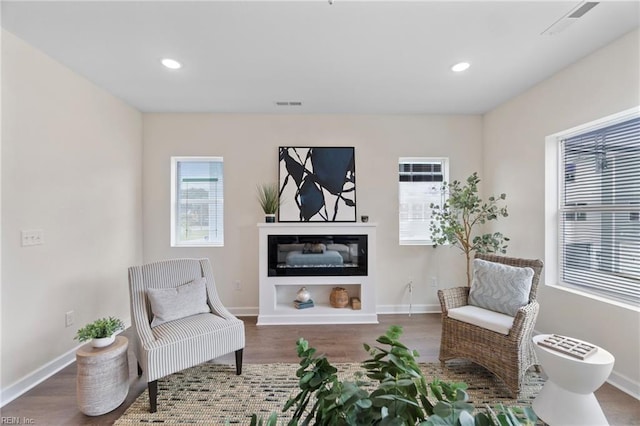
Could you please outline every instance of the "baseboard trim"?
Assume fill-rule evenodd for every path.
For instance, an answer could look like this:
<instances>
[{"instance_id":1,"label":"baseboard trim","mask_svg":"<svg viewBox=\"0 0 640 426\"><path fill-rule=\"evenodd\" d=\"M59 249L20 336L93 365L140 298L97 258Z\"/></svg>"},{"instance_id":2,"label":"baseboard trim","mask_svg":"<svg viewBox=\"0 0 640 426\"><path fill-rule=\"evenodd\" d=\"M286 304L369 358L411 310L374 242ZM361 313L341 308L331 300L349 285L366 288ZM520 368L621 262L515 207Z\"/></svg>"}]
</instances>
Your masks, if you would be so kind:
<instances>
[{"instance_id":1,"label":"baseboard trim","mask_svg":"<svg viewBox=\"0 0 640 426\"><path fill-rule=\"evenodd\" d=\"M417 314L424 313L441 313L440 304L419 304L417 305L377 305L377 314L409 314L413 313Z\"/></svg>"},{"instance_id":2,"label":"baseboard trim","mask_svg":"<svg viewBox=\"0 0 640 426\"><path fill-rule=\"evenodd\" d=\"M259 312L259 311L258 307L228 307L226 308L230 311L229 312L236 316L240 317L247 316L258 316Z\"/></svg>"},{"instance_id":3,"label":"baseboard trim","mask_svg":"<svg viewBox=\"0 0 640 426\"><path fill-rule=\"evenodd\" d=\"M2 389L0 399L0 407L3 407L10 402L17 398L55 374L75 361L75 354L77 349L85 344L82 343L46 364L7 387Z\"/></svg>"},{"instance_id":4,"label":"baseboard trim","mask_svg":"<svg viewBox=\"0 0 640 426\"><path fill-rule=\"evenodd\" d=\"M614 370L610 375L607 382L621 391L633 397L638 400L640 400L640 383L634 381L628 377L619 373Z\"/></svg>"}]
</instances>

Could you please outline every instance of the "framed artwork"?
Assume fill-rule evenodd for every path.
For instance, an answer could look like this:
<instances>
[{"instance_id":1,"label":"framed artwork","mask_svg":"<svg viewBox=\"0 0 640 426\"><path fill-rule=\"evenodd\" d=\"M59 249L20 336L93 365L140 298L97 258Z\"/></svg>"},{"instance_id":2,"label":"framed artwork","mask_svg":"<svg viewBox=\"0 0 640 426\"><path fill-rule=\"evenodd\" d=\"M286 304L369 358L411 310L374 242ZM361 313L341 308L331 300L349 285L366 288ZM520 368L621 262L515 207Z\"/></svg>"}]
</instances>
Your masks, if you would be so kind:
<instances>
[{"instance_id":1,"label":"framed artwork","mask_svg":"<svg viewBox=\"0 0 640 426\"><path fill-rule=\"evenodd\" d=\"M279 147L279 191L281 203L278 213L278 221L283 222L356 222L356 191L354 147Z\"/></svg>"}]
</instances>

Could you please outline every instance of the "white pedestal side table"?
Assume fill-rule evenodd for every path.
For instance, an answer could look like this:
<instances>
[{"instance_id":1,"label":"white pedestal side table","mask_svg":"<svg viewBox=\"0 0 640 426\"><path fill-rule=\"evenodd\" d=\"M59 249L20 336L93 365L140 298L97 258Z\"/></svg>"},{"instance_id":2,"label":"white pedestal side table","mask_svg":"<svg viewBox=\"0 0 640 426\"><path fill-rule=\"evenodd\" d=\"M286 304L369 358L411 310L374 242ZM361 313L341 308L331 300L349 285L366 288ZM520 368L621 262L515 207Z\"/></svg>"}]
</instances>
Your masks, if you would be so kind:
<instances>
[{"instance_id":1,"label":"white pedestal side table","mask_svg":"<svg viewBox=\"0 0 640 426\"><path fill-rule=\"evenodd\" d=\"M537 344L551 335L546 334L533 337L534 349L541 365L548 378L540 393L533 402L532 407L537 416L550 426L567 426L571 425L582 426L604 426L609 424L593 392L603 384L613 369L615 359L613 355L604 349L598 347L596 352L583 359L577 358Z\"/></svg>"},{"instance_id":2,"label":"white pedestal side table","mask_svg":"<svg viewBox=\"0 0 640 426\"><path fill-rule=\"evenodd\" d=\"M128 341L126 337L117 336L114 343L104 348L95 348L88 344L81 347L76 351L77 371L77 396L78 408L85 414L91 416L98 416L109 412L120 406L127 396L129 385L129 373L127 353Z\"/></svg>"}]
</instances>

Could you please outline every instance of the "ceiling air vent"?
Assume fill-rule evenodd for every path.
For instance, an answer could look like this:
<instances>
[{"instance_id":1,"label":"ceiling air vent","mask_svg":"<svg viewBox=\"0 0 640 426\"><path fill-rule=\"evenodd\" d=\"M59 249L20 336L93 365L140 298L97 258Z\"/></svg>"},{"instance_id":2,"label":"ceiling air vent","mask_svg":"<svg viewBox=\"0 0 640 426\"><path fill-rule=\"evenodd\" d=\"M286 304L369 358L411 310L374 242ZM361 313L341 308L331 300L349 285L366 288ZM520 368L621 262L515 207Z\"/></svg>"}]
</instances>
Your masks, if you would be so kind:
<instances>
[{"instance_id":1,"label":"ceiling air vent","mask_svg":"<svg viewBox=\"0 0 640 426\"><path fill-rule=\"evenodd\" d=\"M302 102L300 101L277 101L275 102L276 106L281 107L293 106L297 107L302 106Z\"/></svg>"},{"instance_id":2,"label":"ceiling air vent","mask_svg":"<svg viewBox=\"0 0 640 426\"><path fill-rule=\"evenodd\" d=\"M553 35L559 33L563 31L582 17L593 8L599 4L599 2L592 2L582 1L575 7L566 14L556 21L540 34L547 35Z\"/></svg>"}]
</instances>

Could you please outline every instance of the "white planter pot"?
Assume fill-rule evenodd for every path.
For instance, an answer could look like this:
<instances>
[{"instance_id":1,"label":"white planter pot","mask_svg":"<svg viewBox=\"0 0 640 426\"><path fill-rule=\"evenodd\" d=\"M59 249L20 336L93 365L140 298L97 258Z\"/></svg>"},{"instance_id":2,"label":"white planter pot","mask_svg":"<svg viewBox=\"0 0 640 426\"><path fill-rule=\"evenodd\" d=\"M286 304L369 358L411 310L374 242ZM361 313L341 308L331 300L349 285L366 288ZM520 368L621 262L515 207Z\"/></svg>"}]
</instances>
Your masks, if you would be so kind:
<instances>
[{"instance_id":1,"label":"white planter pot","mask_svg":"<svg viewBox=\"0 0 640 426\"><path fill-rule=\"evenodd\" d=\"M92 343L91 341L93 347L98 348L106 347L112 344L115 340L115 334L111 336L104 338L96 338L92 339Z\"/></svg>"}]
</instances>

